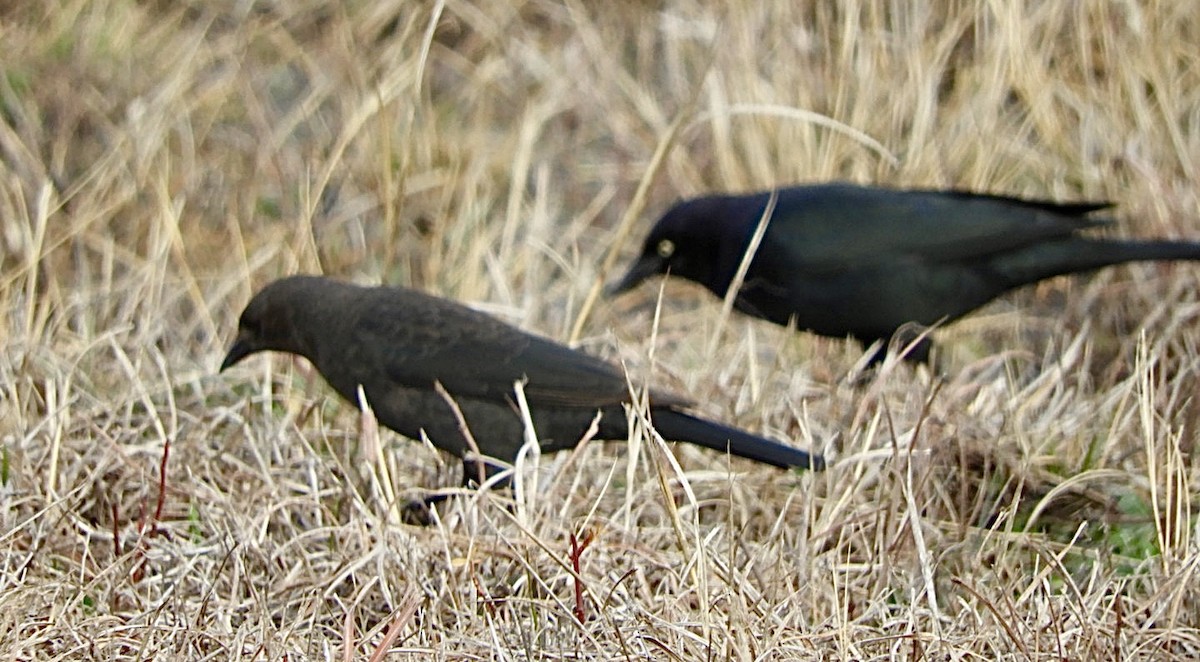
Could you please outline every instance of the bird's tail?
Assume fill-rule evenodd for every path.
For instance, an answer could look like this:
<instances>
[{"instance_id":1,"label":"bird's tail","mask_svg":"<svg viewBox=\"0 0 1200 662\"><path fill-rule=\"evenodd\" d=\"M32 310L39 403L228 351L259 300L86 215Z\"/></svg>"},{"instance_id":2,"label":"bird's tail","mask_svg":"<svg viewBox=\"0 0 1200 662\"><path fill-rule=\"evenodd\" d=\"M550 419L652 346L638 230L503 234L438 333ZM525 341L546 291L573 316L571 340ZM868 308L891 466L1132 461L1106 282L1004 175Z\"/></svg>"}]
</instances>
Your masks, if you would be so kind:
<instances>
[{"instance_id":1,"label":"bird's tail","mask_svg":"<svg viewBox=\"0 0 1200 662\"><path fill-rule=\"evenodd\" d=\"M1200 261L1200 242L1158 241L1127 241L1079 238L1073 238L1060 241L1040 244L1002 256L992 262L992 266L1015 287L1055 276L1088 271L1111 265L1137 261L1180 260Z\"/></svg>"},{"instance_id":2,"label":"bird's tail","mask_svg":"<svg viewBox=\"0 0 1200 662\"><path fill-rule=\"evenodd\" d=\"M684 441L722 452L783 468L793 467L814 470L822 470L826 467L824 458L741 430L672 410L656 410L651 417L655 428L664 439L671 441Z\"/></svg>"}]
</instances>

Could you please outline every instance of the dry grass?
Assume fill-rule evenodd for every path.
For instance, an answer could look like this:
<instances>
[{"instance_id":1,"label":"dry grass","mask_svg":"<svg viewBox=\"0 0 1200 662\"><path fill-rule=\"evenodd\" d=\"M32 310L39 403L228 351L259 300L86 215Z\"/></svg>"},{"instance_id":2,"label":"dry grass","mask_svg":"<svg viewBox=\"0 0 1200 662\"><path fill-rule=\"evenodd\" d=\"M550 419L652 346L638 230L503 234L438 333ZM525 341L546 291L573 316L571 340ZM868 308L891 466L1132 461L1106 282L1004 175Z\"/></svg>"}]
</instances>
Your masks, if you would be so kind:
<instances>
[{"instance_id":1,"label":"dry grass","mask_svg":"<svg viewBox=\"0 0 1200 662\"><path fill-rule=\"evenodd\" d=\"M598 302L581 329L584 349L626 361L632 375L691 394L707 414L829 451L840 460L823 475L791 475L682 446L675 465L644 437L538 459L513 497L489 493L455 500L428 529L396 524L393 503L457 481L457 464L424 447L373 431L297 362L260 358L227 376L213 374L249 292L273 277L304 270L408 285L476 304L531 331L567 339L640 182L654 175L633 239L678 195L833 179L1120 201L1118 234L1200 237L1200 16L1190 3L1080 2L761 3L527 2L74 2L9 4L0 10L4 57L0 91L0 437L0 646L6 659L316 659L387 658L920 659L1193 659L1200 651L1200 532L1195 519L1199 297L1195 267L1140 265L1024 290L941 332L947 377L893 365L867 389L844 383L860 350L732 316L717 339L720 302L673 283L652 342L653 305L645 296ZM649 163L674 122L680 130L659 169ZM591 543L572 556L571 535Z\"/></svg>"}]
</instances>

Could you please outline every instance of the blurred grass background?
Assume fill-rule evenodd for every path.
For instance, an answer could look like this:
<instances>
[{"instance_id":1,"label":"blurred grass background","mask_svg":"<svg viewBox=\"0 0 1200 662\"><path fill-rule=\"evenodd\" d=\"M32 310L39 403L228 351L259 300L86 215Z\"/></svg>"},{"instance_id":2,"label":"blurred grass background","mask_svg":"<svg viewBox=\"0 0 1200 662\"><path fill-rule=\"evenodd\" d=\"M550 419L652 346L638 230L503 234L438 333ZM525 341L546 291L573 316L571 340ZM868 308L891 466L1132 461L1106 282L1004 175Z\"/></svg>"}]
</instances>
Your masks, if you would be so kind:
<instances>
[{"instance_id":1,"label":"blurred grass background","mask_svg":"<svg viewBox=\"0 0 1200 662\"><path fill-rule=\"evenodd\" d=\"M0 5L0 438L0 646L12 659L107 658L470 658L853 659L884 657L1194 659L1200 646L1200 532L1194 519L1198 282L1192 265L1136 265L1030 287L938 333L945 348L942 375L895 365L864 389L845 381L861 350L738 317L718 330L719 302L688 284L670 283L656 326L653 287L591 309L579 346L627 365L634 379L689 394L704 414L827 452L840 461L824 475L788 474L680 446L677 471L646 438L542 458L518 494L457 498L428 529L396 524L394 502L458 482L458 464L418 444L372 432L301 363L266 357L228 375L214 375L242 305L258 286L285 273L321 272L365 283L400 283L469 303L529 330L565 341L640 184L650 183L626 256L657 214L681 196L832 179L1118 202L1116 235L1199 238L1200 15L1190 3L1113 1L868 3L530 2L69 2ZM660 168L650 161L676 121L680 127ZM573 572L570 535L592 539Z\"/></svg>"}]
</instances>

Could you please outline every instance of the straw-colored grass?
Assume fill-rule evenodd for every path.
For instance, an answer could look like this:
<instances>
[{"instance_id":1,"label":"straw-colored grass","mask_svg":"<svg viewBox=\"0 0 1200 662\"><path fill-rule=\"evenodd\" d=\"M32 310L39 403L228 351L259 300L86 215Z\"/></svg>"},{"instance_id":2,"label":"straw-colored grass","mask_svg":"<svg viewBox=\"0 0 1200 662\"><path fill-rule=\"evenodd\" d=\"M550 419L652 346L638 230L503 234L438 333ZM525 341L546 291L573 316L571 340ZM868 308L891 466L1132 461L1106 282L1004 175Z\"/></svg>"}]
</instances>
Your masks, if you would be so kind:
<instances>
[{"instance_id":1,"label":"straw-colored grass","mask_svg":"<svg viewBox=\"0 0 1200 662\"><path fill-rule=\"evenodd\" d=\"M1195 517L1199 275L1196 265L1135 265L1024 289L937 333L944 375L892 364L864 387L845 380L863 353L855 344L794 333L734 314L720 328L720 302L697 288L669 282L656 328L653 289L585 306L624 216L634 218L623 260L660 210L680 196L833 179L1119 202L1115 235L1200 238L1200 14L1190 2L675 2L165 2L76 1L7 3L0 16L0 638L3 659L526 659L1194 659L1200 652L1200 528ZM579 347L627 364L632 379L689 394L704 414L827 452L835 463L825 474L790 474L686 446L664 447L644 435L523 463L519 490L453 498L429 528L398 523L397 504L458 483L458 463L361 420L302 361L261 357L221 376L215 372L248 295L270 279L298 271L407 285L469 303L529 330L565 341L580 319Z\"/></svg>"}]
</instances>

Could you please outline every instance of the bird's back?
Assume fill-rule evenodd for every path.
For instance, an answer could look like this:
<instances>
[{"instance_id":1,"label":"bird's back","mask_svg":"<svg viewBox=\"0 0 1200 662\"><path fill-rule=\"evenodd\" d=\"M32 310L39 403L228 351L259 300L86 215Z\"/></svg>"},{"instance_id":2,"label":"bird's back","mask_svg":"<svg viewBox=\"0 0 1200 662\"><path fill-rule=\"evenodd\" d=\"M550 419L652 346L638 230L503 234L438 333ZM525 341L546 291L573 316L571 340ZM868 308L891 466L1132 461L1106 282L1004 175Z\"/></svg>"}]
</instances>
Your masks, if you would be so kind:
<instances>
[{"instance_id":1,"label":"bird's back","mask_svg":"<svg viewBox=\"0 0 1200 662\"><path fill-rule=\"evenodd\" d=\"M460 304L405 288L381 287L364 290L343 321L346 329L342 363L358 367L364 377L410 388L430 388L437 381L453 396L506 404L512 400L514 382L521 381L530 406L596 409L620 404L630 398L626 378L612 364L544 338L532 335L490 316ZM684 403L683 399L656 391L653 399L664 405Z\"/></svg>"},{"instance_id":2,"label":"bird's back","mask_svg":"<svg viewBox=\"0 0 1200 662\"><path fill-rule=\"evenodd\" d=\"M790 271L819 274L888 262L915 259L931 262L955 262L980 259L1047 240L1065 237L1105 221L1082 218L1081 214L1106 206L1100 203L1067 205L990 195L915 190L902 191L843 184L832 184L782 189L765 241Z\"/></svg>"}]
</instances>

